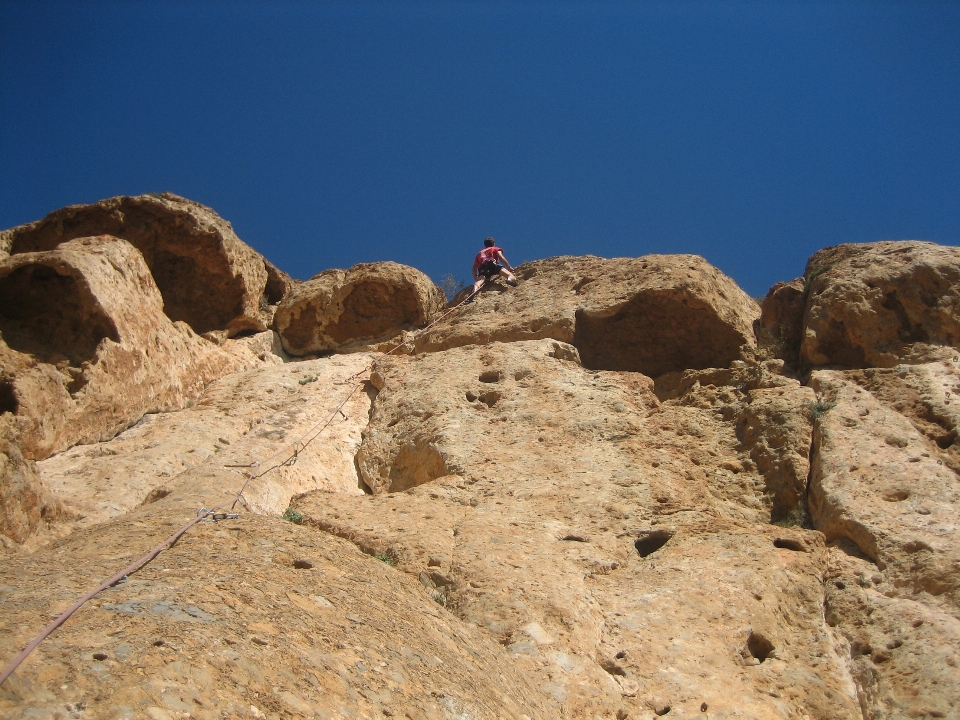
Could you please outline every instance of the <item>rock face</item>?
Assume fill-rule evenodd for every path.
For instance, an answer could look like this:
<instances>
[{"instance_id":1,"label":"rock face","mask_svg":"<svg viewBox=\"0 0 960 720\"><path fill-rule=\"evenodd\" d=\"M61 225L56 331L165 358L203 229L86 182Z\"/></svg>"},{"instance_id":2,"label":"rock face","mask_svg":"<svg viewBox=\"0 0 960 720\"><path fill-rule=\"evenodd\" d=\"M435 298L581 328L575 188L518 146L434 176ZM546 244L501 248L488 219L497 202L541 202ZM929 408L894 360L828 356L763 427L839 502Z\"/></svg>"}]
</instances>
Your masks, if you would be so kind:
<instances>
[{"instance_id":1,"label":"rock face","mask_svg":"<svg viewBox=\"0 0 960 720\"><path fill-rule=\"evenodd\" d=\"M903 409L911 394L933 411L939 404L945 411L940 416L956 438L957 412L950 409L950 395L958 389L960 374L955 363L934 363L866 373L816 371L811 383L825 402L835 403L818 422L809 502L814 522L835 545L827 597L828 621L840 627L849 650L867 716L912 717L927 715L949 717L956 697L940 688L960 688L960 655L960 536L956 524L960 490L949 444L940 433L928 434L884 400L892 395Z\"/></svg>"},{"instance_id":2,"label":"rock face","mask_svg":"<svg viewBox=\"0 0 960 720\"><path fill-rule=\"evenodd\" d=\"M801 277L789 282L777 283L771 288L763 302L757 336L760 344L773 349L774 356L794 364L799 360L800 342L803 335L803 320L807 296L805 280Z\"/></svg>"},{"instance_id":3,"label":"rock face","mask_svg":"<svg viewBox=\"0 0 960 720\"><path fill-rule=\"evenodd\" d=\"M459 316L457 323L441 326L417 339L417 352L431 352L469 344L550 338L575 345L586 368L637 371L653 377L672 371L694 368L725 367L754 345L753 323L759 315L757 304L730 279L696 255L651 255L639 258L560 257L529 263L518 268L521 287L506 291L495 283Z\"/></svg>"},{"instance_id":4,"label":"rock face","mask_svg":"<svg viewBox=\"0 0 960 720\"><path fill-rule=\"evenodd\" d=\"M93 445L81 445L37 463L37 475L76 520L59 524L58 535L93 526L174 493L179 485L192 476L186 471L208 464L229 464L243 468L236 472L257 472L246 466L290 445L313 427L327 419L339 401L345 382L371 362L368 354L355 354L325 362L311 361L240 372L211 383L195 404L178 413L148 414L134 426L111 440ZM324 441L299 454L295 463L272 472L269 481L253 483L245 495L248 508L264 514L281 515L293 495L314 490L352 494L363 493L354 460L372 403L368 392L358 388L324 434Z\"/></svg>"},{"instance_id":5,"label":"rock face","mask_svg":"<svg viewBox=\"0 0 960 720\"><path fill-rule=\"evenodd\" d=\"M295 357L333 350L350 351L361 349L376 349L402 338L402 333L428 324L442 309L445 302L442 290L425 275L416 269L391 262L358 264L348 270L328 270L297 286L287 294L276 313L275 326L282 339L284 350Z\"/></svg>"},{"instance_id":6,"label":"rock face","mask_svg":"<svg viewBox=\"0 0 960 720\"><path fill-rule=\"evenodd\" d=\"M11 540L16 543L22 543L35 532L42 521L53 521L61 515L62 509L59 500L39 478L34 464L23 458L18 446L0 437L0 542L8 544Z\"/></svg>"},{"instance_id":7,"label":"rock face","mask_svg":"<svg viewBox=\"0 0 960 720\"><path fill-rule=\"evenodd\" d=\"M960 248L945 247L926 242L902 241L839 245L816 252L808 261L802 295L797 281L773 287L765 300L761 326L769 333L777 334L786 354L799 347L799 360L804 366L891 367L902 360L935 359L936 347L960 345ZM802 325L796 321L798 302L804 305Z\"/></svg>"},{"instance_id":8,"label":"rock face","mask_svg":"<svg viewBox=\"0 0 960 720\"><path fill-rule=\"evenodd\" d=\"M109 438L148 412L181 407L198 395L212 379L253 365L197 336L185 323L174 323L164 314L162 298L140 253L128 242L105 236L68 241L52 251L14 254L0 263L0 296L4 391L13 437L27 458L40 459L79 442L95 442Z\"/></svg>"},{"instance_id":9,"label":"rock face","mask_svg":"<svg viewBox=\"0 0 960 720\"><path fill-rule=\"evenodd\" d=\"M274 297L284 294L273 332L231 339L223 327L198 335L184 322L171 323L143 255L124 240L97 236L0 260L0 524L6 552L0 561L0 662L12 657L58 612L206 508L235 509L239 517L199 523L142 569L104 592L52 635L0 690L0 714L11 717L390 718L565 720L684 718L844 720L954 717L960 704L960 443L960 358L953 332L954 250L921 243L839 246L814 255L805 278L774 286L761 311L730 279L694 256L554 258L521 266L519 288L493 286L428 330L416 333L442 310L439 290L415 271L390 263L326 272L301 285L265 264ZM383 355L385 345L403 341L405 354ZM293 362L285 352L327 356Z\"/></svg>"},{"instance_id":10,"label":"rock face","mask_svg":"<svg viewBox=\"0 0 960 720\"><path fill-rule=\"evenodd\" d=\"M766 525L772 501L737 439L733 424L714 417L722 412L710 403L659 402L649 379L632 373L583 369L572 347L545 340L463 347L436 354L382 360L372 382L380 389L358 458L361 475L377 496L358 501L311 494L295 502L309 524L352 540L369 553L394 557L398 568L418 578L457 616L492 633L557 706L556 717L644 717L670 707L672 714L697 714L703 702L720 717L782 717L792 712L823 718L858 717L856 700L819 609L820 579L828 558L820 534ZM736 404L770 406L769 398L750 398L729 385L729 400ZM774 699L764 688L778 688L785 672L792 678ZM781 378L784 388L799 385Z\"/></svg>"},{"instance_id":11,"label":"rock face","mask_svg":"<svg viewBox=\"0 0 960 720\"><path fill-rule=\"evenodd\" d=\"M264 261L262 257L237 237L231 226L210 208L169 193L105 199L92 205L76 205L57 210L42 220L0 232L0 254L50 251L66 241L89 236L108 235L127 240L141 252L163 298L163 309L171 320L186 322L197 334L224 329L233 334L243 331L264 331L270 321L274 306L279 302L289 277Z\"/></svg>"}]
</instances>

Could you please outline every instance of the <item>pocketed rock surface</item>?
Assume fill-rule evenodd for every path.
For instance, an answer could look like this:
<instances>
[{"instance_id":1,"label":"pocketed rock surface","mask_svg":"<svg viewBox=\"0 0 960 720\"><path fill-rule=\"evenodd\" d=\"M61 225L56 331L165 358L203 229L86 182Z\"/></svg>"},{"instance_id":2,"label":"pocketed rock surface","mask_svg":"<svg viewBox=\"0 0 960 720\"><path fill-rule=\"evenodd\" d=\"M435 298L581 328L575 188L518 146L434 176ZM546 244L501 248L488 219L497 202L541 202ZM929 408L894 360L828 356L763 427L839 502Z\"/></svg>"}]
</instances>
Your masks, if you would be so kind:
<instances>
[{"instance_id":1,"label":"pocketed rock surface","mask_svg":"<svg viewBox=\"0 0 960 720\"><path fill-rule=\"evenodd\" d=\"M425 274L411 267L392 262L358 264L347 270L327 270L305 282L297 284L284 298L277 309L274 325L282 340L284 350L294 356L302 356L329 351L385 350L404 338L404 333L424 327L440 313L445 303L443 292Z\"/></svg>"},{"instance_id":2,"label":"pocketed rock surface","mask_svg":"<svg viewBox=\"0 0 960 720\"><path fill-rule=\"evenodd\" d=\"M494 284L427 332L415 333L442 310L435 286L424 283L417 303L393 302L406 269L349 302L345 271L330 271L302 285L268 268L268 286L292 300L312 282L330 296L296 318L304 350L290 345L290 313L277 312L277 331L232 339L225 325L198 334L163 313L165 296L140 253L124 240L97 238L35 253L15 252L0 267L48 258L40 265L75 280L73 297L97 300L50 304L51 325L85 330L58 335L55 359L19 315L0 304L5 349L0 396L0 533L0 661L6 662L64 608L207 508L235 511L238 517L199 523L154 560L77 611L0 689L0 716L15 718L436 718L440 720L652 720L656 717L826 719L960 718L960 547L956 530L960 496L960 355L952 328L955 249L913 242L831 247L812 257L805 278L774 286L761 309L728 278L695 256L553 258L523 265L516 290ZM151 352L140 361L146 388L166 388L189 363L229 359L172 403L147 409L123 364L109 361L127 334ZM86 411L64 431L62 403L33 400L79 376L87 381L70 399ZM186 355L163 353L172 332L181 333ZM299 362L284 351L338 353ZM73 311L100 317L82 325L65 322ZM405 355L382 355L385 344L403 341ZM55 448L45 432L78 434Z\"/></svg>"},{"instance_id":3,"label":"pocketed rock surface","mask_svg":"<svg viewBox=\"0 0 960 720\"><path fill-rule=\"evenodd\" d=\"M170 193L108 198L90 205L73 205L55 211L39 221L0 232L0 255L52 250L66 241L89 236L108 235L127 240L141 252L163 297L165 311L172 321L185 321L199 334L227 328L232 334L242 331L264 331L272 318L273 307L280 301L290 279L237 237L231 225L210 208Z\"/></svg>"},{"instance_id":4,"label":"pocketed rock surface","mask_svg":"<svg viewBox=\"0 0 960 720\"><path fill-rule=\"evenodd\" d=\"M0 262L0 353L4 402L0 431L19 446L25 458L41 459L78 443L90 443L109 438L147 413L182 407L200 394L206 384L224 375L264 363L243 345L230 352L200 337L185 323L172 321L164 312L164 301L140 252L125 240L102 236L73 240L45 252L17 253Z\"/></svg>"},{"instance_id":5,"label":"pocketed rock surface","mask_svg":"<svg viewBox=\"0 0 960 720\"><path fill-rule=\"evenodd\" d=\"M355 502L313 493L294 502L309 524L352 540L368 551L396 558L397 567L422 580L460 618L493 634L570 717L650 717L670 706L673 716L697 715L705 702L716 717L780 717L803 711L814 717L855 717L855 694L833 649L819 603L826 553L820 534L765 525L769 512L762 479L743 469L750 457L741 451L733 429L711 409L659 403L649 380L630 373L584 370L571 346L544 340L493 344L382 362L372 382L381 389L358 459L361 475L377 495Z\"/></svg>"},{"instance_id":6,"label":"pocketed rock surface","mask_svg":"<svg viewBox=\"0 0 960 720\"><path fill-rule=\"evenodd\" d=\"M417 352L430 352L470 344L550 338L575 345L586 368L637 371L653 377L672 371L727 366L755 345L753 325L761 309L736 283L697 255L650 255L639 258L559 257L527 263L517 269L520 287L508 290L495 281L485 288L454 324L444 324L416 339Z\"/></svg>"}]
</instances>

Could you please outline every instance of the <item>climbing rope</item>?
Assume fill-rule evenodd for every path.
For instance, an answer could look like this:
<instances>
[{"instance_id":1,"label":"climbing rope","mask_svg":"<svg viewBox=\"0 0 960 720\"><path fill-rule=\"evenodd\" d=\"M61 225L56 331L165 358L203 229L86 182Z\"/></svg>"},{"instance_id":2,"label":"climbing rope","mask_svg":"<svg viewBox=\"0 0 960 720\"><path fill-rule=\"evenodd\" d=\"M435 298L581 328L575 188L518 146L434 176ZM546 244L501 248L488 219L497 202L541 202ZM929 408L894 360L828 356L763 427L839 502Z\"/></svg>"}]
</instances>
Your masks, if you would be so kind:
<instances>
[{"instance_id":1,"label":"climbing rope","mask_svg":"<svg viewBox=\"0 0 960 720\"><path fill-rule=\"evenodd\" d=\"M352 382L352 388L327 418L313 426L299 437L293 444L278 451L264 460L247 466L230 465L225 467L264 468L258 473L247 472L245 481L240 490L232 499L212 508L201 508L197 515L144 555L80 598L53 621L23 649L21 653L5 667L0 676L0 686L4 683L40 643L66 622L69 618L87 602L103 591L124 581L130 575L139 570L173 544L192 527L202 521L235 518L236 514L219 512L229 505L232 511L238 503L247 504L243 495L249 484L278 468L294 464L299 456L333 421L350 399L366 383L365 379L354 382L356 378L373 371L382 358L392 354L432 328L459 308L473 299L488 282L485 277L479 287L463 300L450 308L426 326L420 329L373 361L362 370L349 377L347 382ZM289 453L284 459L272 464L275 459L284 457L284 453Z\"/></svg>"}]
</instances>

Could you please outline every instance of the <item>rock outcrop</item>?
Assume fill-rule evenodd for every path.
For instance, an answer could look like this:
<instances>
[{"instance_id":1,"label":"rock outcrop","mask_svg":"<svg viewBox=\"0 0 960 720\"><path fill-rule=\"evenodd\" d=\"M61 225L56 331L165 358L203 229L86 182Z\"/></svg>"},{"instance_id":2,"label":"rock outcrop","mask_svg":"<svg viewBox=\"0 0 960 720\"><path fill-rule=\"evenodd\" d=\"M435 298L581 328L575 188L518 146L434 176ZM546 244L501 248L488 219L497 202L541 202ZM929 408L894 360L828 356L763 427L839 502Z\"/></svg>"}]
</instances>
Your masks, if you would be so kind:
<instances>
[{"instance_id":1,"label":"rock outcrop","mask_svg":"<svg viewBox=\"0 0 960 720\"><path fill-rule=\"evenodd\" d=\"M0 543L12 550L12 543L22 543L36 532L41 523L55 520L63 513L59 499L39 477L34 463L24 459L18 446L0 437Z\"/></svg>"},{"instance_id":2,"label":"rock outcrop","mask_svg":"<svg viewBox=\"0 0 960 720\"><path fill-rule=\"evenodd\" d=\"M651 380L628 372L587 370L578 364L575 349L551 340L488 344L381 362L372 382L380 389L358 458L361 474L376 496L353 501L313 493L294 502L308 524L351 540L370 553L393 557L398 568L417 578L457 616L492 633L547 696L563 706L562 717L646 717L654 713L697 714L704 702L716 716L777 717L804 712L815 718L854 718L860 712L820 611L820 579L828 558L820 534L768 525L772 502L733 426L709 403L658 402ZM731 401L750 405L748 394L727 385ZM782 377L761 393L800 386ZM761 396L752 403L768 408L771 400ZM702 390L722 391L703 378Z\"/></svg>"},{"instance_id":3,"label":"rock outcrop","mask_svg":"<svg viewBox=\"0 0 960 720\"><path fill-rule=\"evenodd\" d=\"M3 415L26 458L41 459L75 444L106 440L147 413L177 408L196 398L212 379L258 364L227 352L196 335L184 322L173 322L163 313L163 300L141 254L126 241L104 236L72 240L51 251L15 254L0 263L0 296L4 391L11 416Z\"/></svg>"},{"instance_id":4,"label":"rock outcrop","mask_svg":"<svg viewBox=\"0 0 960 720\"><path fill-rule=\"evenodd\" d=\"M697 255L650 255L639 258L560 257L523 264L518 270L521 286L509 292L494 282L459 317L457 323L441 326L417 339L417 352L431 352L470 344L551 338L576 346L585 368L635 371L653 377L672 371L727 366L755 345L753 325L759 314L759 306L730 279Z\"/></svg>"},{"instance_id":5,"label":"rock outcrop","mask_svg":"<svg viewBox=\"0 0 960 720\"><path fill-rule=\"evenodd\" d=\"M956 467L951 468L952 442L944 442L942 432L925 434L910 416L909 397L921 395L930 410L942 406L941 421L955 438L959 414L950 408L950 397L960 386L960 372L955 363L936 363L872 372L816 371L811 381L821 398L810 492L812 520L833 546L826 601L828 621L839 629L849 653L866 717L949 717L957 699L952 689L960 688L960 659L956 652L960 639L960 540L956 522L960 496Z\"/></svg>"},{"instance_id":6,"label":"rock outcrop","mask_svg":"<svg viewBox=\"0 0 960 720\"><path fill-rule=\"evenodd\" d=\"M773 355L794 365L798 363L801 339L803 335L803 321L808 288L803 277L787 282L779 282L772 287L763 301L757 336L760 345L773 350Z\"/></svg>"},{"instance_id":7,"label":"rock outcrop","mask_svg":"<svg viewBox=\"0 0 960 720\"><path fill-rule=\"evenodd\" d=\"M423 327L438 315L445 303L443 292L424 274L413 268L392 262L358 264L345 271L337 269L325 271L297 286L287 294L277 311L274 323L283 343L284 350L295 357L335 350L343 352L372 349L384 349L402 340L403 332Z\"/></svg>"},{"instance_id":8,"label":"rock outcrop","mask_svg":"<svg viewBox=\"0 0 960 720\"><path fill-rule=\"evenodd\" d=\"M246 331L266 331L276 306L289 283L289 277L268 263L255 251L239 239L230 224L208 207L169 193L105 199L90 205L74 205L52 212L42 220L0 232L0 254L50 251L66 241L89 236L108 235L127 240L141 252L163 298L163 309L171 320L185 322L199 334L216 330L227 330L231 335Z\"/></svg>"},{"instance_id":9,"label":"rock outcrop","mask_svg":"<svg viewBox=\"0 0 960 720\"><path fill-rule=\"evenodd\" d=\"M800 363L805 366L891 367L902 361L919 361L939 359L938 349L943 346L957 347L960 343L960 248L946 247L927 242L901 241L840 245L819 251L808 260L802 287L799 280L774 286L765 300L761 326L768 342L778 344L787 358L798 348ZM803 304L802 322L797 323L798 307Z\"/></svg>"},{"instance_id":10,"label":"rock outcrop","mask_svg":"<svg viewBox=\"0 0 960 720\"><path fill-rule=\"evenodd\" d=\"M443 309L439 289L415 270L387 262L329 271L301 284L265 263L263 316L279 298L273 332L234 338L225 326L197 332L163 314L165 300L140 252L123 239L94 236L0 259L0 526L6 552L0 564L0 660L7 660L80 594L146 551L205 508L232 508L239 516L198 524L144 568L101 594L52 635L0 690L0 714L11 717L390 718L561 720L688 718L843 720L953 717L960 706L960 443L960 358L955 331L956 250L920 242L840 246L813 255L804 278L774 286L761 309L728 278L696 256L554 258L522 265L518 289L495 284L424 332ZM385 356L385 347L402 341L405 353Z\"/></svg>"}]
</instances>

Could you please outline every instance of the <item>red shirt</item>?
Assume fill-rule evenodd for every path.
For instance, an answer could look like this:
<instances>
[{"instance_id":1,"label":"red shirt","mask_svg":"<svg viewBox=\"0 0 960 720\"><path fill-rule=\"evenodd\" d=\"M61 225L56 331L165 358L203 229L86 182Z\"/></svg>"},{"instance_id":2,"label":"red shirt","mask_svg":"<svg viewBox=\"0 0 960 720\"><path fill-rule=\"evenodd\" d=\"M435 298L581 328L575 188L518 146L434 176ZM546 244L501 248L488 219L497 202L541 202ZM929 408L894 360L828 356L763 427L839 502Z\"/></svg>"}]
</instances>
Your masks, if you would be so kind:
<instances>
[{"instance_id":1,"label":"red shirt","mask_svg":"<svg viewBox=\"0 0 960 720\"><path fill-rule=\"evenodd\" d=\"M502 252L502 248L493 246L485 248L477 254L473 265L473 269L476 270L487 261L497 261L497 254Z\"/></svg>"}]
</instances>

